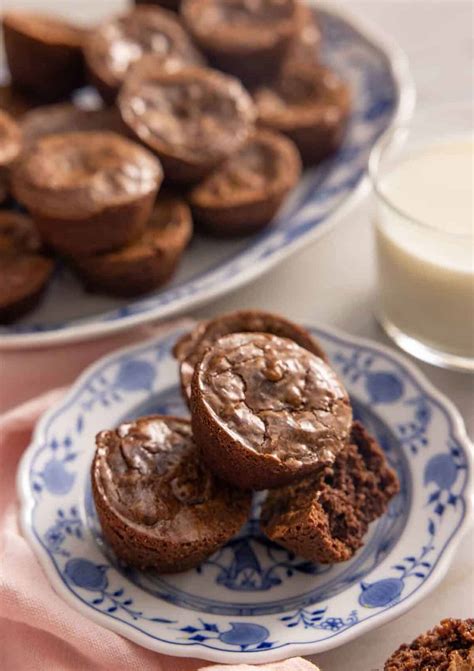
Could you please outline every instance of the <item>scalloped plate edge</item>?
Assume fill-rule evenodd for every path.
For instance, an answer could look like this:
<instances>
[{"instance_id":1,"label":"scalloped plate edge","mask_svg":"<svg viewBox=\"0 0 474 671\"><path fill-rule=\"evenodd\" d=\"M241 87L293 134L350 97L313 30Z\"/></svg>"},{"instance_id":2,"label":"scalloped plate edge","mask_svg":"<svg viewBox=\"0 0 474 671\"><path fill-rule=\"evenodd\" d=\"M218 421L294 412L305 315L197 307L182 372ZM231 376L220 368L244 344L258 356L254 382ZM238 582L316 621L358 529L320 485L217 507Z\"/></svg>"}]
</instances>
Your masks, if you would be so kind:
<instances>
[{"instance_id":1,"label":"scalloped plate edge","mask_svg":"<svg viewBox=\"0 0 474 671\"><path fill-rule=\"evenodd\" d=\"M466 500L466 508L463 520L446 545L433 571L422 585L415 592L391 607L370 617L332 638L316 643L291 643L263 652L232 652L190 647L181 648L167 642L159 642L159 652L173 656L190 658L190 653L196 658L214 662L235 663L263 663L282 660L290 656L318 654L347 643L369 631L399 617L412 608L434 590L445 576L452 562L456 549L473 522L474 503L473 478L474 465L473 446L467 435L462 417L454 404L431 383L422 372L404 356L385 346L368 339L354 336L338 329L315 324L311 327L352 344L380 352L410 374L419 384L446 412L452 422L454 434L464 448L468 465L466 491L472 493ZM124 625L104 614L91 610L89 606L82 603L65 585L59 577L48 556L37 542L31 528L31 517L34 507L28 484L29 465L34 453L34 448L41 439L46 425L60 406L70 400L78 387L98 369L119 357L143 349L182 327L190 327L194 320L179 320L168 325L160 335L143 341L136 345L123 347L100 359L90 366L78 377L62 400L45 413L36 425L31 441L22 458L17 473L17 490L21 505L20 516L21 529L56 592L72 607L90 619L124 637ZM152 643L147 635L128 627L125 637L146 648L157 651L156 643Z\"/></svg>"}]
</instances>

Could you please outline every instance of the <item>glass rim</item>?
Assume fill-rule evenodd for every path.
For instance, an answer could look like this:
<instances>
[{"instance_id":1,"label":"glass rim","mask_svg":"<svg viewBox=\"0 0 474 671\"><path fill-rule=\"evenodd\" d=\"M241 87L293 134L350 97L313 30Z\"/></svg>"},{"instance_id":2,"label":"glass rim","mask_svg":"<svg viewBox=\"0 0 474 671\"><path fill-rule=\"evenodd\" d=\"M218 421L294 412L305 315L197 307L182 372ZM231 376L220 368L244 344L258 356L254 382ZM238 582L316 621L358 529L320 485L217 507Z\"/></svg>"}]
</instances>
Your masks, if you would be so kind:
<instances>
[{"instance_id":1,"label":"glass rim","mask_svg":"<svg viewBox=\"0 0 474 671\"><path fill-rule=\"evenodd\" d=\"M368 163L368 175L375 194L389 209L402 218L421 228L431 230L442 236L453 239L464 240L472 240L474 237L474 229L472 234L456 233L443 230L423 220L417 218L398 206L382 191L379 185L379 171L381 158L384 151L397 145L397 137L407 132L415 126L423 123L422 118L418 119L412 119L395 125L388 129L375 143L370 153ZM420 117L428 115L430 111L448 108L472 110L472 118L474 118L474 106L470 103L466 102L464 103L446 103L439 105L432 105L426 108L420 113Z\"/></svg>"}]
</instances>

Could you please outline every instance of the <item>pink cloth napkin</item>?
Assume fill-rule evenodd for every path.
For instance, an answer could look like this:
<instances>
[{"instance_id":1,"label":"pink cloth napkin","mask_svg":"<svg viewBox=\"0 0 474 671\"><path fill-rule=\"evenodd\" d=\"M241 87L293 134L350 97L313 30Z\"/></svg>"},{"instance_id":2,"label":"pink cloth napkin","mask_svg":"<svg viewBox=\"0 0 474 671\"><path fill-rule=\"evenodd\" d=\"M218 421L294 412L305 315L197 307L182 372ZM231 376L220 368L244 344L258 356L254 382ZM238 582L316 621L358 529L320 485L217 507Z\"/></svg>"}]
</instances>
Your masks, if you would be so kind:
<instances>
[{"instance_id":1,"label":"pink cloth napkin","mask_svg":"<svg viewBox=\"0 0 474 671\"><path fill-rule=\"evenodd\" d=\"M32 429L39 416L64 393L64 389L48 390L40 396L6 412L0 418L0 669L7 671L37 671L44 669L71 671L127 671L134 669L160 671L193 671L207 666L202 661L164 656L151 652L92 622L68 606L53 590L19 529L15 479L19 460L30 439ZM34 352L9 353L5 364L4 353L0 357L0 395L3 408L10 407L17 400L51 388L54 384L71 382L79 371L114 345L119 346L138 339L137 335L129 335L111 340ZM255 668L277 671L315 671L315 666L299 658L267 666L251 667L246 665L207 667L206 671L229 669L245 671Z\"/></svg>"}]
</instances>

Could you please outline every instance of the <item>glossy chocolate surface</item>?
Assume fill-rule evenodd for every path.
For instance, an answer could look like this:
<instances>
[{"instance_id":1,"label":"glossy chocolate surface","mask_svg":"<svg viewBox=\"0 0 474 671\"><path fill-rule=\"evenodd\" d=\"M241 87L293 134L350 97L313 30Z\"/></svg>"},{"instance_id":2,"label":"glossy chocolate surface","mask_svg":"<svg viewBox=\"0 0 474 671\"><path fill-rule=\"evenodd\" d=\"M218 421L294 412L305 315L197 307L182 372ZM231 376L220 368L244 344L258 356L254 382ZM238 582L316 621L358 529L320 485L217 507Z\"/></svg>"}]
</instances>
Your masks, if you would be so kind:
<instances>
[{"instance_id":1,"label":"glossy chocolate surface","mask_svg":"<svg viewBox=\"0 0 474 671\"><path fill-rule=\"evenodd\" d=\"M161 181L162 171L159 162L147 151L138 145L118 135L108 132L73 132L44 137L37 141L20 162L13 175L13 188L18 199L30 208L52 216L78 218L100 212L103 208L128 202L153 191Z\"/></svg>"},{"instance_id":2,"label":"glossy chocolate surface","mask_svg":"<svg viewBox=\"0 0 474 671\"><path fill-rule=\"evenodd\" d=\"M142 141L156 150L190 163L204 163L215 164L240 147L247 138L254 119L254 110L250 97L237 80L213 70L187 67L171 72L159 71L155 68L153 59L142 60L131 72L119 97L119 106L124 120Z\"/></svg>"},{"instance_id":3,"label":"glossy chocolate surface","mask_svg":"<svg viewBox=\"0 0 474 671\"><path fill-rule=\"evenodd\" d=\"M247 448L263 454L269 454L289 465L298 465L331 462L344 445L350 430L352 414L347 393L331 368L318 357L288 339L261 333L236 333L221 338L206 352L195 373L202 396L209 411L222 428Z\"/></svg>"}]
</instances>

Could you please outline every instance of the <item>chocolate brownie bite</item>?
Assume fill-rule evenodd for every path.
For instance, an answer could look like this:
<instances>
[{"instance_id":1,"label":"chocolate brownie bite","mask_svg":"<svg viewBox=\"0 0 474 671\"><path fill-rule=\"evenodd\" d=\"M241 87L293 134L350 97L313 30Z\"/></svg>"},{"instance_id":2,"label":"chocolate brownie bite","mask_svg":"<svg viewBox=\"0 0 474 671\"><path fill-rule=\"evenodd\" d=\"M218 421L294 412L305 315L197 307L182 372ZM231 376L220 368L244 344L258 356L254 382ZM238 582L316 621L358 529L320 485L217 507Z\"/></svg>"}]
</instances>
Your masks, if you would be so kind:
<instances>
[{"instance_id":1,"label":"chocolate brownie bite","mask_svg":"<svg viewBox=\"0 0 474 671\"><path fill-rule=\"evenodd\" d=\"M261 518L261 529L269 539L310 561L329 564L345 561L351 558L362 545L369 524L385 512L389 501L399 490L397 476L387 463L380 447L376 441L359 422L354 422L348 446L338 454L334 464L328 466L314 476L270 492L262 507Z\"/></svg>"},{"instance_id":2,"label":"chocolate brownie bite","mask_svg":"<svg viewBox=\"0 0 474 671\"><path fill-rule=\"evenodd\" d=\"M181 14L188 29L195 41L206 54L214 66L238 77L248 84L254 84L275 74L283 61L291 44L301 27L304 17L304 13L298 0L257 0L253 2L246 0L183 0L181 7Z\"/></svg>"},{"instance_id":3,"label":"chocolate brownie bite","mask_svg":"<svg viewBox=\"0 0 474 671\"><path fill-rule=\"evenodd\" d=\"M54 265L52 260L41 254L41 244L39 236L32 220L28 217L16 212L4 210L0 212L0 324L6 324L16 320L31 310L37 305L52 274Z\"/></svg>"},{"instance_id":4,"label":"chocolate brownie bite","mask_svg":"<svg viewBox=\"0 0 474 671\"><path fill-rule=\"evenodd\" d=\"M88 290L123 297L136 296L157 289L169 280L174 273L184 250L192 236L192 220L188 206L182 201L176 198L160 195L144 231L140 238L119 250L97 255L77 258L74 264L79 275Z\"/></svg>"},{"instance_id":5,"label":"chocolate brownie bite","mask_svg":"<svg viewBox=\"0 0 474 671\"><path fill-rule=\"evenodd\" d=\"M28 112L22 117L20 124L24 146L28 145L42 137L66 132L85 131L96 131L107 130L126 135L127 131L116 108L112 107L95 110L82 109L70 103L59 103L51 105L41 106Z\"/></svg>"},{"instance_id":6,"label":"chocolate brownie bite","mask_svg":"<svg viewBox=\"0 0 474 671\"><path fill-rule=\"evenodd\" d=\"M173 349L174 356L179 361L181 386L183 396L189 405L191 394L191 383L196 365L202 358L205 352L221 337L234 333L267 333L282 337L288 338L327 362L326 354L317 340L304 328L278 315L259 310L242 310L222 315L212 320L199 322L193 330L178 340Z\"/></svg>"},{"instance_id":7,"label":"chocolate brownie bite","mask_svg":"<svg viewBox=\"0 0 474 671\"><path fill-rule=\"evenodd\" d=\"M152 210L156 194L162 179L161 165L155 157L139 145L111 132L74 132L42 137L18 161L13 172L12 184L15 197L30 211L45 241L53 248L66 255L87 255L119 248L129 243L142 234Z\"/></svg>"},{"instance_id":8,"label":"chocolate brownie bite","mask_svg":"<svg viewBox=\"0 0 474 671\"><path fill-rule=\"evenodd\" d=\"M277 79L257 89L254 93L254 100L257 108L258 122L261 126L282 132L294 141L301 153L304 163L308 165L316 164L338 149L343 139L350 110L350 98L348 89L336 73L322 66L308 65L293 61L284 68Z\"/></svg>"},{"instance_id":9,"label":"chocolate brownie bite","mask_svg":"<svg viewBox=\"0 0 474 671\"><path fill-rule=\"evenodd\" d=\"M175 14L155 6L140 6L123 15L107 20L89 34L84 51L87 66L93 82L106 102L113 102L122 84L131 65L147 54L155 54L154 67L160 69L167 67L175 68L182 65L204 65L204 59L192 43Z\"/></svg>"},{"instance_id":10,"label":"chocolate brownie bite","mask_svg":"<svg viewBox=\"0 0 474 671\"><path fill-rule=\"evenodd\" d=\"M192 67L187 67L171 71L159 70L156 66L156 57L150 56L144 58L131 69L118 98L119 109L126 124L144 144L155 152L162 161L166 178L178 182L194 182L201 179L220 163L239 149L249 137L255 117L255 111L250 97L238 80L211 69Z\"/></svg>"},{"instance_id":11,"label":"chocolate brownie bite","mask_svg":"<svg viewBox=\"0 0 474 671\"><path fill-rule=\"evenodd\" d=\"M206 352L195 368L191 391L191 406L193 433L205 461L215 474L236 486L248 489L263 489L280 486L318 470L334 461L338 453L345 447L352 421L352 411L347 393L335 373L322 359L288 339L264 333L235 333L218 339Z\"/></svg>"},{"instance_id":12,"label":"chocolate brownie bite","mask_svg":"<svg viewBox=\"0 0 474 671\"><path fill-rule=\"evenodd\" d=\"M86 34L85 30L72 25L60 19L37 13L21 11L9 11L4 14L2 19L6 57L13 85L21 91L39 100L53 101L68 97L73 90L84 84L84 69L82 47Z\"/></svg>"},{"instance_id":13,"label":"chocolate brownie bite","mask_svg":"<svg viewBox=\"0 0 474 671\"><path fill-rule=\"evenodd\" d=\"M219 481L203 464L193 438L189 421L174 417L150 416L119 426L116 430L102 431L96 438L97 447L91 469L92 489L96 508L104 537L119 558L129 565L142 569L151 568L161 573L172 573L194 568L229 540L245 522L250 511L251 496Z\"/></svg>"},{"instance_id":14,"label":"chocolate brownie bite","mask_svg":"<svg viewBox=\"0 0 474 671\"><path fill-rule=\"evenodd\" d=\"M243 147L212 172L189 193L189 200L195 219L207 233L220 237L229 237L245 235L256 232L268 225L271 221L289 192L297 183L301 175L301 160L297 149L293 143L281 134L261 130L255 132Z\"/></svg>"},{"instance_id":15,"label":"chocolate brownie bite","mask_svg":"<svg viewBox=\"0 0 474 671\"><path fill-rule=\"evenodd\" d=\"M7 199L10 189L10 183L11 169L21 150L22 144L22 138L20 128L9 114L0 110L0 204Z\"/></svg>"},{"instance_id":16,"label":"chocolate brownie bite","mask_svg":"<svg viewBox=\"0 0 474 671\"><path fill-rule=\"evenodd\" d=\"M474 667L474 618L464 619L443 619L440 624L429 631L419 636L410 644L402 644L398 650L385 662L384 671L472 671Z\"/></svg>"}]
</instances>

